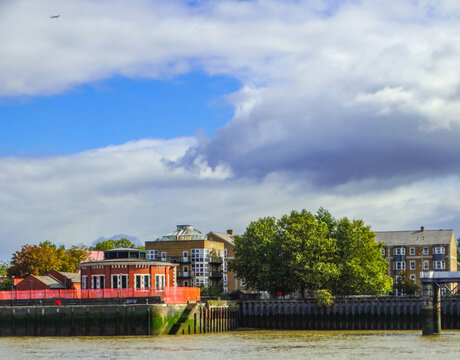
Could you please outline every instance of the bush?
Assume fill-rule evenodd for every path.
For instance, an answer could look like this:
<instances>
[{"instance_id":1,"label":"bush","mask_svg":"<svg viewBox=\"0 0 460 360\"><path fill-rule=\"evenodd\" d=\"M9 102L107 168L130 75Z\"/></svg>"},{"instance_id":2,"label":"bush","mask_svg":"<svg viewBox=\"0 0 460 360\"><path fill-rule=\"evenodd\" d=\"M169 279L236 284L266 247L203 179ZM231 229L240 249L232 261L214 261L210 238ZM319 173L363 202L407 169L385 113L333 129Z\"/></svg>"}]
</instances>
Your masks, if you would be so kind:
<instances>
[{"instance_id":1,"label":"bush","mask_svg":"<svg viewBox=\"0 0 460 360\"><path fill-rule=\"evenodd\" d=\"M320 306L329 307L334 303L334 297L328 290L322 289L321 290L317 290L315 293L315 297L318 305Z\"/></svg>"}]
</instances>

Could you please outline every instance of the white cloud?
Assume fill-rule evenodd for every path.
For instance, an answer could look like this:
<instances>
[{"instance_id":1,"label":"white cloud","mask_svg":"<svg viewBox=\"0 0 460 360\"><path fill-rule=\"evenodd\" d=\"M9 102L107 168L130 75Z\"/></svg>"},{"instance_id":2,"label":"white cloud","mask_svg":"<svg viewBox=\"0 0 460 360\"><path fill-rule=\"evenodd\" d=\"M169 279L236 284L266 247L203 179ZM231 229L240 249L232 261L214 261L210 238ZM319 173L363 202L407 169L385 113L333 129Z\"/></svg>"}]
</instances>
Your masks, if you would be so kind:
<instances>
[{"instance_id":1,"label":"white cloud","mask_svg":"<svg viewBox=\"0 0 460 360\"><path fill-rule=\"evenodd\" d=\"M422 221L427 227L458 224L457 183L460 170L458 159L460 127L459 106L460 5L453 1L378 2L369 0L336 2L320 1L205 1L192 8L181 1L42 1L20 0L0 3L0 96L13 96L53 94L115 75L165 78L196 69L212 74L225 74L240 79L243 88L227 97L235 109L235 117L210 139L146 140L94 150L70 156L34 159L0 158L0 209L5 215L0 220L0 238L8 252L19 243L48 240L70 243L123 232L146 240L171 230L177 222L192 222L204 231L234 227L241 231L248 221L264 215L280 215L294 208L314 209L323 205L339 215L363 217L378 229L419 226ZM51 14L62 14L59 19L49 19ZM176 161L186 167L169 166Z\"/></svg>"}]
</instances>

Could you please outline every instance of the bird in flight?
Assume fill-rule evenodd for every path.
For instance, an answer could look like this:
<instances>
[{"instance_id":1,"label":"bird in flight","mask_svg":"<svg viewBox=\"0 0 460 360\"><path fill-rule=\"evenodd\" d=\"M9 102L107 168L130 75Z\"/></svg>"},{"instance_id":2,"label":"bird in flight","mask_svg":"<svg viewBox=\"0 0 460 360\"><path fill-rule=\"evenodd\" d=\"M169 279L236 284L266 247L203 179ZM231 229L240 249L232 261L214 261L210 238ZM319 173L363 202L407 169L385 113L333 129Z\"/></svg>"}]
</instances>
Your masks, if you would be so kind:
<instances>
[{"instance_id":1,"label":"bird in flight","mask_svg":"<svg viewBox=\"0 0 460 360\"><path fill-rule=\"evenodd\" d=\"M52 15L51 14L50 19L56 19L60 17L62 15Z\"/></svg>"}]
</instances>

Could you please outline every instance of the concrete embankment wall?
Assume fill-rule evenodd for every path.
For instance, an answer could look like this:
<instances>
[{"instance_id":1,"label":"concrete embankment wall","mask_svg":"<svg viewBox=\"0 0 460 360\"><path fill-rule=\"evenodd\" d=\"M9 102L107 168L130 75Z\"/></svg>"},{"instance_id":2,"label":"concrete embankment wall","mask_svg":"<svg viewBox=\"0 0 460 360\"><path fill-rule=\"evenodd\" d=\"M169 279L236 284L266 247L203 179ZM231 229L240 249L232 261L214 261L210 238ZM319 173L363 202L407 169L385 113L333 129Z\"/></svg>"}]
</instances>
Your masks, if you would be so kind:
<instances>
[{"instance_id":1,"label":"concrete embankment wall","mask_svg":"<svg viewBox=\"0 0 460 360\"><path fill-rule=\"evenodd\" d=\"M235 329L238 325L238 308L234 306L214 307L208 307L203 304L195 304L186 315L182 316L187 308L186 304L180 305L148 304L138 305L115 305L85 305L63 306L10 306L0 307L0 336L105 336L128 335L158 335L169 334L175 325L177 330L174 334L186 334L225 331Z\"/></svg>"},{"instance_id":2,"label":"concrete embankment wall","mask_svg":"<svg viewBox=\"0 0 460 360\"><path fill-rule=\"evenodd\" d=\"M250 328L273 329L336 330L421 330L421 299L391 298L376 298L374 299L355 299L337 300L330 308L318 306L314 301L246 301L240 302L240 326ZM460 329L460 298L442 298L442 329Z\"/></svg>"}]
</instances>

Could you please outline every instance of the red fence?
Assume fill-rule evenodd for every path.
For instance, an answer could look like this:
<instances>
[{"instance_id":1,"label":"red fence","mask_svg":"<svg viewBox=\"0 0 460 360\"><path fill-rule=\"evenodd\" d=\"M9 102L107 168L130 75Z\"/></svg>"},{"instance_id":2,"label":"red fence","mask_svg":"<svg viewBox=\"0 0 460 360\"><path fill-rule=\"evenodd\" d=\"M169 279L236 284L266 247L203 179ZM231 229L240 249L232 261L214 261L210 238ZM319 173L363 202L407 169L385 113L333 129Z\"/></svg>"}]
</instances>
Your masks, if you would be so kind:
<instances>
[{"instance_id":1,"label":"red fence","mask_svg":"<svg viewBox=\"0 0 460 360\"><path fill-rule=\"evenodd\" d=\"M131 288L127 289L109 289L67 290L60 289L38 290L0 291L0 300L18 300L41 299L87 299L110 298L152 297L160 297L165 303L172 304L186 303L188 301L200 301L200 289L189 287L168 287L163 290L158 290L154 288L148 288L141 290Z\"/></svg>"}]
</instances>

